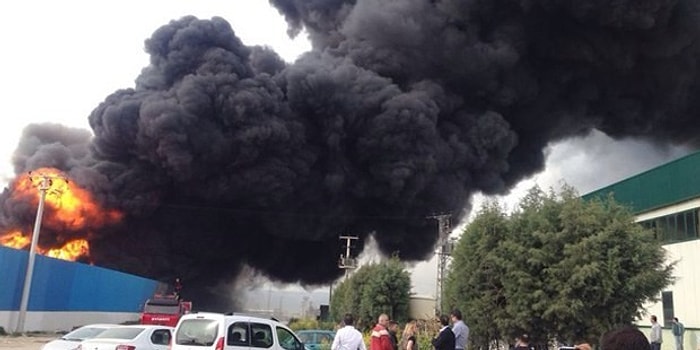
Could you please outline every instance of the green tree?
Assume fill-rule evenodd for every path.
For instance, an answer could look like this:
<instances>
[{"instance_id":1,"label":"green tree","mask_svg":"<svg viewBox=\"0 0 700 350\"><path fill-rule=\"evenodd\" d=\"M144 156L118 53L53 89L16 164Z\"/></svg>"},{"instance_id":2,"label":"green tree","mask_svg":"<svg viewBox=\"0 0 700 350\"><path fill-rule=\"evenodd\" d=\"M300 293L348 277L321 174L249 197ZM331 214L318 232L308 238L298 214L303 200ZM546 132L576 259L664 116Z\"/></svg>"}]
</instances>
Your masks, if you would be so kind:
<instances>
[{"instance_id":1,"label":"green tree","mask_svg":"<svg viewBox=\"0 0 700 350\"><path fill-rule=\"evenodd\" d=\"M352 313L356 318L358 328L366 328L371 327L379 314L384 313L401 322L408 318L408 312L410 296L410 275L398 258L392 258L377 264L364 265L348 278L337 285L333 292L331 303L331 314L334 320L340 321L345 313Z\"/></svg>"},{"instance_id":2,"label":"green tree","mask_svg":"<svg viewBox=\"0 0 700 350\"><path fill-rule=\"evenodd\" d=\"M362 320L375 320L379 314L385 313L392 319L403 323L408 317L411 283L410 275L398 258L394 257L376 265L371 265L372 273L361 291L359 315Z\"/></svg>"},{"instance_id":3,"label":"green tree","mask_svg":"<svg viewBox=\"0 0 700 350\"><path fill-rule=\"evenodd\" d=\"M517 211L508 216L496 204L487 203L464 232L456 248L445 292L445 302L463 309L474 335L471 339L475 348L486 349L503 339L507 340L526 331L536 342L543 343L555 339L563 342L586 341L595 342L602 333L621 324L629 324L639 317L644 303L657 299L661 290L672 282L673 263L667 265L664 250L651 232L636 224L630 210L611 199L583 201L571 187L564 187L560 193L546 193L535 187L522 200Z\"/></svg>"},{"instance_id":4,"label":"green tree","mask_svg":"<svg viewBox=\"0 0 700 350\"><path fill-rule=\"evenodd\" d=\"M487 344L493 339L501 339L500 329L504 327L499 321L507 319L504 314L505 300L501 281L503 273L501 257L497 254L491 254L504 239L507 229L508 222L506 213L494 200L484 204L473 222L468 226L454 249L451 270L445 281L445 297L443 301L442 310L448 310L456 306L461 310L470 327L470 338L473 344ZM470 296L469 303L464 303L466 296ZM489 310L486 316L484 310Z\"/></svg>"}]
</instances>

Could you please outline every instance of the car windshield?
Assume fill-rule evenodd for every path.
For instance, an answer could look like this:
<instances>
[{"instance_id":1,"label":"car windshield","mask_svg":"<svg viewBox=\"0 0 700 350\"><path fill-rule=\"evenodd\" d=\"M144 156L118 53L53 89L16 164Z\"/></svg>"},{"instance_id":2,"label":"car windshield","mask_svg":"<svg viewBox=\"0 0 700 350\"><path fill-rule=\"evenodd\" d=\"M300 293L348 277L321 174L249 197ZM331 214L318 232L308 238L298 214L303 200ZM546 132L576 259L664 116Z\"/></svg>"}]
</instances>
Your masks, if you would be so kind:
<instances>
[{"instance_id":1,"label":"car windshield","mask_svg":"<svg viewBox=\"0 0 700 350\"><path fill-rule=\"evenodd\" d=\"M92 338L99 334L107 329L107 327L101 327L85 326L72 331L63 336L62 339L67 340L81 341L82 340Z\"/></svg>"},{"instance_id":2,"label":"car windshield","mask_svg":"<svg viewBox=\"0 0 700 350\"><path fill-rule=\"evenodd\" d=\"M204 346L210 346L214 344L218 334L218 323L216 320L206 319L188 319L183 321L182 321L177 330L175 337L175 343L179 345Z\"/></svg>"},{"instance_id":3,"label":"car windshield","mask_svg":"<svg viewBox=\"0 0 700 350\"><path fill-rule=\"evenodd\" d=\"M313 338L313 333L309 332L298 332L297 334L301 341L304 343L308 344L313 343L314 339Z\"/></svg>"},{"instance_id":4,"label":"car windshield","mask_svg":"<svg viewBox=\"0 0 700 350\"><path fill-rule=\"evenodd\" d=\"M108 329L94 337L96 338L100 338L121 339L128 340L136 338L140 333L144 331L145 328L137 327L118 327L114 328Z\"/></svg>"},{"instance_id":5,"label":"car windshield","mask_svg":"<svg viewBox=\"0 0 700 350\"><path fill-rule=\"evenodd\" d=\"M165 314L178 314L179 312L179 306L177 305L152 305L147 304L144 308L144 313Z\"/></svg>"}]
</instances>

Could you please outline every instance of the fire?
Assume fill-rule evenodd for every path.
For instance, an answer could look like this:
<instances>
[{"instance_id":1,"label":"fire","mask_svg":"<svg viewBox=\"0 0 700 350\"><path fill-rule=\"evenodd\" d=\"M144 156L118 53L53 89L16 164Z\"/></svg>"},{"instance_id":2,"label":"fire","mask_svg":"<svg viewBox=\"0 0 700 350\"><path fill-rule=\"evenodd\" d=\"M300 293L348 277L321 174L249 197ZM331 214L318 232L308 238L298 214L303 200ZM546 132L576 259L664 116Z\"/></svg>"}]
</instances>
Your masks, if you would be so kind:
<instances>
[{"instance_id":1,"label":"fire","mask_svg":"<svg viewBox=\"0 0 700 350\"><path fill-rule=\"evenodd\" d=\"M74 261L80 258L89 258L89 243L87 239L92 232L106 225L115 223L122 219L122 214L115 210L105 210L95 201L91 193L69 180L58 169L48 168L41 168L32 172L30 176L23 176L16 178L10 186L11 192L11 200L28 202L35 207L39 205L40 197L39 189L45 179L49 180L45 198L45 209L42 219L42 228L50 228L52 232L61 232L72 239L60 240L64 235L59 233L56 241L63 242L60 246L46 247L37 246L37 252L41 254L56 258ZM12 230L0 234L0 244L6 246L19 249L27 248L31 243L31 234L25 234L19 230Z\"/></svg>"},{"instance_id":2,"label":"fire","mask_svg":"<svg viewBox=\"0 0 700 350\"><path fill-rule=\"evenodd\" d=\"M9 247L19 249L29 246L31 242L30 237L24 236L21 232L17 231L12 231L0 237L0 244Z\"/></svg>"},{"instance_id":3,"label":"fire","mask_svg":"<svg viewBox=\"0 0 700 350\"><path fill-rule=\"evenodd\" d=\"M89 244L86 240L82 239L78 239L66 243L63 247L55 249L50 249L42 254L52 257L65 260L69 260L74 261L80 257L89 256Z\"/></svg>"},{"instance_id":4,"label":"fire","mask_svg":"<svg viewBox=\"0 0 700 350\"><path fill-rule=\"evenodd\" d=\"M74 261L82 257L89 257L89 244L87 240L83 239L76 239L68 242L59 248L43 249L41 247L37 247L37 253L58 259ZM26 236L18 231L13 231L0 237L0 244L9 247L17 249L23 249L29 247L31 243L31 236Z\"/></svg>"}]
</instances>

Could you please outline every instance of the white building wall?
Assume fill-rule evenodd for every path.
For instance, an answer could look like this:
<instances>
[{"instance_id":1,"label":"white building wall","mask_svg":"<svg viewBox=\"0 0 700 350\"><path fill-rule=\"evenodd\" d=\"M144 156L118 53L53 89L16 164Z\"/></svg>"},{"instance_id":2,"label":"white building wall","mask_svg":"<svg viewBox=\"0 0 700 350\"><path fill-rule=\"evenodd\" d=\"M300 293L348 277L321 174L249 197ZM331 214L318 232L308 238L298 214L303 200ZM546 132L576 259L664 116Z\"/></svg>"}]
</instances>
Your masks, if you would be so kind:
<instances>
[{"instance_id":1,"label":"white building wall","mask_svg":"<svg viewBox=\"0 0 700 350\"><path fill-rule=\"evenodd\" d=\"M664 245L667 255L667 262L677 262L673 273L676 279L674 284L668 287L663 291L671 291L673 295L674 313L687 328L700 328L700 239ZM637 215L636 222L644 221L693 209L700 208L700 197L691 200ZM645 318L638 323L642 325L649 325L648 319L651 314L656 315L660 322L664 322L662 305L659 294L659 302L647 305ZM671 344L673 338L668 331L667 343ZM692 344L697 343L693 335ZM688 343L691 337L684 339ZM691 349L697 349L694 345Z\"/></svg>"}]
</instances>

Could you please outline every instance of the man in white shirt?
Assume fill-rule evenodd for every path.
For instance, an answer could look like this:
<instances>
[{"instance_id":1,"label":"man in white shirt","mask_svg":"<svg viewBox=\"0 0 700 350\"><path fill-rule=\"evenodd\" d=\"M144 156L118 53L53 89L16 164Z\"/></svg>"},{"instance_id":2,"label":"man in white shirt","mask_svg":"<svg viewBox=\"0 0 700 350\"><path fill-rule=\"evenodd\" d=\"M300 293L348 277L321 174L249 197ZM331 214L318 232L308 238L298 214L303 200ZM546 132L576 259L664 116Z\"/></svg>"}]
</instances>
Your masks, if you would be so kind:
<instances>
[{"instance_id":1,"label":"man in white shirt","mask_svg":"<svg viewBox=\"0 0 700 350\"><path fill-rule=\"evenodd\" d=\"M358 330L353 327L354 319L352 314L347 313L343 318L344 327L338 330L335 335L331 348L331 350L366 350L366 347L364 343L362 334Z\"/></svg>"}]
</instances>

